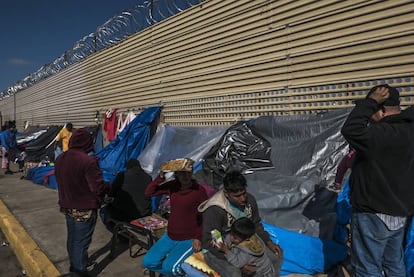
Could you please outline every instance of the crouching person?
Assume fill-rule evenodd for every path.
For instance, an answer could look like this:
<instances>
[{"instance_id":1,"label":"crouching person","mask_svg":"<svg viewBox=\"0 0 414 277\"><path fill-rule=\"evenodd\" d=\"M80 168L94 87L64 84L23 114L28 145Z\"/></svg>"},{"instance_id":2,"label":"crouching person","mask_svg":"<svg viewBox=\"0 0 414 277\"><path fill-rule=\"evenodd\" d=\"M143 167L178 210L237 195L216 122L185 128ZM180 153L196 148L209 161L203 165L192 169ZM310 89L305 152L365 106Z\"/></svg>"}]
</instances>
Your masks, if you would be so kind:
<instances>
[{"instance_id":1,"label":"crouching person","mask_svg":"<svg viewBox=\"0 0 414 277\"><path fill-rule=\"evenodd\" d=\"M237 277L255 275L257 268L252 264L246 264L242 266L235 266L226 259L224 252L220 250L212 244L211 231L216 230L220 232L224 237L229 234L232 225L237 219L245 217L249 218L253 221L255 228L255 232L258 236L266 245L264 250L266 254L270 259L273 265L273 269L276 271L273 276L278 277L283 258L283 252L279 245L272 242L267 231L264 230L261 220L256 200L253 195L247 192L247 183L245 177L238 171L230 171L225 176L223 180L223 188L214 194L211 198L200 205L198 210L203 213L203 247L206 251L204 257L207 264L223 277Z\"/></svg>"},{"instance_id":2,"label":"crouching person","mask_svg":"<svg viewBox=\"0 0 414 277\"><path fill-rule=\"evenodd\" d=\"M219 250L224 253L226 260L232 265L238 268L242 268L246 265L254 266L255 270L255 276L268 277L274 277L278 275L273 264L265 250L266 246L265 244L256 233L256 227L253 221L246 217L242 217L233 222L230 232L223 240L219 240L214 243Z\"/></svg>"},{"instance_id":3,"label":"crouching person","mask_svg":"<svg viewBox=\"0 0 414 277\"><path fill-rule=\"evenodd\" d=\"M170 197L171 209L168 221L167 231L149 250L143 258L143 267L166 276L179 276L184 274L181 268L181 263L189 256L193 253L201 250L201 235L202 231L201 218L196 208L208 198L205 189L192 178L193 161L189 159L183 159L181 163L174 164L174 160L169 164L173 165L167 170L162 170L169 167L161 167L161 174L149 184L145 191L145 196L156 196L166 194ZM166 180L164 174L165 171L173 171L175 178L172 180Z\"/></svg>"}]
</instances>

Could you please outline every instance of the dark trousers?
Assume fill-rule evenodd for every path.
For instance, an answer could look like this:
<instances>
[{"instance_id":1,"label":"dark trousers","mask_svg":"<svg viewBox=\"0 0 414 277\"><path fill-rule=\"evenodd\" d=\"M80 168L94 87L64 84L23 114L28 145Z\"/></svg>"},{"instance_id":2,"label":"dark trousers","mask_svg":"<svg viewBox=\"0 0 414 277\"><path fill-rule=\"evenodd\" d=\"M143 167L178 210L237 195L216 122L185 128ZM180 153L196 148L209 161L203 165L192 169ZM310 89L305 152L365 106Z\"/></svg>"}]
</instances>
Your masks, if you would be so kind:
<instances>
[{"instance_id":1,"label":"dark trousers","mask_svg":"<svg viewBox=\"0 0 414 277\"><path fill-rule=\"evenodd\" d=\"M87 269L88 261L88 249L91 242L96 223L96 212L86 221L77 221L72 217L66 214L67 236L67 250L69 258L70 264L70 271L80 273L86 273Z\"/></svg>"}]
</instances>

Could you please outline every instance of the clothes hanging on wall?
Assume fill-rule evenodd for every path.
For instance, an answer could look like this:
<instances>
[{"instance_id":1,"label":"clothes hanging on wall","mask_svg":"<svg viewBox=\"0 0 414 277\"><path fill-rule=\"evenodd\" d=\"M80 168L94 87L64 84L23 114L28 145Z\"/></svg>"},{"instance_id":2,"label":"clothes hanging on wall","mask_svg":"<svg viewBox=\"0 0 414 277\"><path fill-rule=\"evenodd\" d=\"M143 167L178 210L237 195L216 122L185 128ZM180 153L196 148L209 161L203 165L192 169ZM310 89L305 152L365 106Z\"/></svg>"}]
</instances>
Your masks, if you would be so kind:
<instances>
[{"instance_id":1,"label":"clothes hanging on wall","mask_svg":"<svg viewBox=\"0 0 414 277\"><path fill-rule=\"evenodd\" d=\"M124 116L122 112L119 113L117 127L117 134L119 134L136 116L134 112L130 111Z\"/></svg>"},{"instance_id":2,"label":"clothes hanging on wall","mask_svg":"<svg viewBox=\"0 0 414 277\"><path fill-rule=\"evenodd\" d=\"M114 140L116 138L117 132L117 109L114 109L110 108L105 112L104 119L104 129L106 132L106 138L110 141Z\"/></svg>"}]
</instances>

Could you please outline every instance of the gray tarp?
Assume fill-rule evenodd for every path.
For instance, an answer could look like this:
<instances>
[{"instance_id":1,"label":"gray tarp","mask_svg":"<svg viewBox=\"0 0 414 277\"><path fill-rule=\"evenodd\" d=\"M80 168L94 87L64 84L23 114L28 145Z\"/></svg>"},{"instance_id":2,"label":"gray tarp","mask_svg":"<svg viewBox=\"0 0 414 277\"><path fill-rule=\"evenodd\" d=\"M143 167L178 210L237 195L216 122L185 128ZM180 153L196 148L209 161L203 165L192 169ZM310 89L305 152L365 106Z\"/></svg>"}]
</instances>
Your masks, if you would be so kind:
<instances>
[{"instance_id":1,"label":"gray tarp","mask_svg":"<svg viewBox=\"0 0 414 277\"><path fill-rule=\"evenodd\" d=\"M203 173L198 176L205 183L213 185L213 181L221 180L220 170L228 169L228 165L236 165L245 172L248 183L248 189L257 199L263 220L270 224L316 237L331 238L332 229L335 222L335 215L333 206L336 199L325 187L333 182L337 164L348 151L348 146L340 133L340 129L344 122L350 110L342 109L315 115L303 115L276 117L261 117L242 124L238 123L236 127L183 127L161 126L152 140L139 157L142 167L153 176L157 176L158 168L162 163L171 159L186 157L191 158L198 162L210 159L212 155L234 159L240 159L241 152L245 153L243 159L255 158L259 156L264 157L269 149L265 143L270 143L270 163L266 163L265 167L232 161L221 160L216 164L209 162L208 167L204 164ZM262 155L245 150L254 144L258 145L256 151L263 151ZM316 199L326 207L312 205ZM321 221L324 225L322 235L320 228ZM266 141L260 143L261 138ZM274 167L269 169L269 164Z\"/></svg>"},{"instance_id":2,"label":"gray tarp","mask_svg":"<svg viewBox=\"0 0 414 277\"><path fill-rule=\"evenodd\" d=\"M159 168L162 163L173 159L184 158L191 158L197 163L201 162L204 156L217 142L227 129L228 128L223 126L217 127L176 127L160 124L156 133L150 142L143 151L138 158L143 169L149 173L154 178L158 173Z\"/></svg>"}]
</instances>

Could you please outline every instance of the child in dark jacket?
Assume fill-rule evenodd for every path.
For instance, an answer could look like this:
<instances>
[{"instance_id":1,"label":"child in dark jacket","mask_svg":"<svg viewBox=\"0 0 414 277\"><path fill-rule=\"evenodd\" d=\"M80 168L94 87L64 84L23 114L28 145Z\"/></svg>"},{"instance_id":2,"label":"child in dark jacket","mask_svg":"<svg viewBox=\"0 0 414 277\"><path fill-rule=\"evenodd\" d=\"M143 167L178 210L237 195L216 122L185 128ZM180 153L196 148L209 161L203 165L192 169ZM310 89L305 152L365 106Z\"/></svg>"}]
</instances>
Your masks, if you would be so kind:
<instances>
[{"instance_id":1,"label":"child in dark jacket","mask_svg":"<svg viewBox=\"0 0 414 277\"><path fill-rule=\"evenodd\" d=\"M247 217L243 217L238 219L232 224L230 232L223 241L216 242L216 247L225 254L225 257L229 263L236 267L240 268L246 265L255 267L256 271L254 276L271 277L275 277L276 271L265 251L266 245L255 232L255 225L253 221Z\"/></svg>"}]
</instances>

